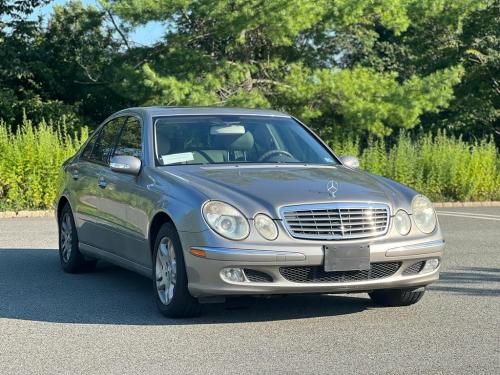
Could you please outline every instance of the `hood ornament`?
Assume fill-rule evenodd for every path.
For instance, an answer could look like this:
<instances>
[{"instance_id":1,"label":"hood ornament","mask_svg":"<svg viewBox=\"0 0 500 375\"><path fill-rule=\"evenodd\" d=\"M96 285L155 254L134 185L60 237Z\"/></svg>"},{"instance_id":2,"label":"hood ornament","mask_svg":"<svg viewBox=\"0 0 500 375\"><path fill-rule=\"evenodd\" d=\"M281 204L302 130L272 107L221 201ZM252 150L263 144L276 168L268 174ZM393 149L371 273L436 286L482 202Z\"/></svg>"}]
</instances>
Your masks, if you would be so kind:
<instances>
[{"instance_id":1,"label":"hood ornament","mask_svg":"<svg viewBox=\"0 0 500 375\"><path fill-rule=\"evenodd\" d=\"M332 198L336 198L335 194L337 193L338 189L338 185L337 181L333 180L329 180L327 184L327 189L328 193Z\"/></svg>"}]
</instances>

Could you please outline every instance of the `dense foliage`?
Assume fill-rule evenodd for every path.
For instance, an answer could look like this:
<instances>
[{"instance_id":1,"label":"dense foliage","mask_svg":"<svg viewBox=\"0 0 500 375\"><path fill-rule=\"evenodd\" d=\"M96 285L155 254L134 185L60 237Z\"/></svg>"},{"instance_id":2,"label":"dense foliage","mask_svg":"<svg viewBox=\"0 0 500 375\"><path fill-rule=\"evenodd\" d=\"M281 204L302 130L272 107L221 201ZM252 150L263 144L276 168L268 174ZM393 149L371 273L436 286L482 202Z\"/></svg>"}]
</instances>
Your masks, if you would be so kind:
<instances>
[{"instance_id":1,"label":"dense foliage","mask_svg":"<svg viewBox=\"0 0 500 375\"><path fill-rule=\"evenodd\" d=\"M359 156L363 170L391 178L408 185L427 195L435 201L452 200L500 200L500 168L499 155L493 143L489 141L484 141L474 144L467 144L461 140L441 133L434 137L429 134L417 136L414 140L408 135L400 134L398 139L392 146L385 144L383 140L371 139L367 147L360 147L360 137L334 139L328 142L339 154L351 154ZM4 122L0 123L0 210L41 209L51 208L57 193L57 188L62 170L61 165L64 160L74 153L88 135L85 127L80 134L67 134L65 123L51 124L41 123L36 126L26 119L14 134Z\"/></svg>"},{"instance_id":2,"label":"dense foliage","mask_svg":"<svg viewBox=\"0 0 500 375\"><path fill-rule=\"evenodd\" d=\"M301 118L318 130L347 131L364 136L397 136L399 129L423 128L433 130L444 129L469 139L497 134L499 105L499 44L500 2L496 0L296 0L102 0L98 8L73 2L57 7L47 20L28 20L27 16L34 8L47 0L1 1L0 18L3 26L0 32L0 117L11 123L19 123L24 110L35 122L66 116L68 126L73 127L83 123L95 125L115 110L134 105L218 105L273 108L285 110ZM160 22L165 26L164 36L156 45L144 46L130 41L130 30L152 21Z\"/></svg>"},{"instance_id":3,"label":"dense foliage","mask_svg":"<svg viewBox=\"0 0 500 375\"><path fill-rule=\"evenodd\" d=\"M61 165L69 156L73 155L87 137L88 133L84 127L79 135L71 135L66 132L66 125L64 121L54 124L49 124L42 122L34 126L31 121L25 120L14 134L4 122L0 121L0 178L0 210L12 209L16 210L23 209L36 209L51 208L55 200L62 170Z\"/></svg>"},{"instance_id":4,"label":"dense foliage","mask_svg":"<svg viewBox=\"0 0 500 375\"><path fill-rule=\"evenodd\" d=\"M499 199L500 184L497 148L500 143L499 109L500 85L500 0L100 0L97 6L84 5L79 1L70 1L44 18L34 18L33 11L51 0L0 0L0 176L0 209L43 208L51 205L60 171L57 166L72 153L86 135L84 124L93 127L116 110L136 105L199 105L269 107L286 111L304 120L340 151L348 151L359 156L365 169L403 182L439 200ZM144 46L131 40L131 31L152 21L164 25L164 36L153 45Z\"/></svg>"}]
</instances>

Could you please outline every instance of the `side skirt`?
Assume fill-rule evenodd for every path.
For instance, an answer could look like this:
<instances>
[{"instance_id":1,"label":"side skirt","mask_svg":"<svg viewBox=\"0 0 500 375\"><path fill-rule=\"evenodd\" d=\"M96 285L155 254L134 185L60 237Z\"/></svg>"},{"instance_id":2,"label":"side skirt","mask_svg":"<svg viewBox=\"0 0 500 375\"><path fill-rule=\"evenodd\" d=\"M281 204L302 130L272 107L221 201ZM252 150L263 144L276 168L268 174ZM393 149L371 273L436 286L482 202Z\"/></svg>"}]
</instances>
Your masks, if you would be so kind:
<instances>
[{"instance_id":1,"label":"side skirt","mask_svg":"<svg viewBox=\"0 0 500 375\"><path fill-rule=\"evenodd\" d=\"M153 277L152 276L152 269L136 263L112 253L84 243L80 242L79 247L80 251L84 254L90 256L107 261L116 265L140 274L149 278Z\"/></svg>"}]
</instances>

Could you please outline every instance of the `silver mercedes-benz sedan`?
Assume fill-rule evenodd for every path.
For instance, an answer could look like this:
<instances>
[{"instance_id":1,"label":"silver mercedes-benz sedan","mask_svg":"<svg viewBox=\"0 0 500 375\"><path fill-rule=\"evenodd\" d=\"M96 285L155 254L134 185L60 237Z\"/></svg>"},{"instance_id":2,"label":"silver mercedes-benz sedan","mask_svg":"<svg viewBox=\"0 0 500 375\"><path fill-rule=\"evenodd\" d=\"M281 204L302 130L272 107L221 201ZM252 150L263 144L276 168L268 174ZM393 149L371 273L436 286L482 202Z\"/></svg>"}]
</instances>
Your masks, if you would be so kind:
<instances>
[{"instance_id":1,"label":"silver mercedes-benz sedan","mask_svg":"<svg viewBox=\"0 0 500 375\"><path fill-rule=\"evenodd\" d=\"M161 312L168 317L183 317L197 315L203 302L224 301L226 296L302 293L339 293L366 292L377 305L390 306L412 305L421 298L427 285L437 280L444 247L444 242L432 204L426 197L394 181L359 170L357 159L351 156L337 157L326 144L300 121L286 114L268 110L205 108L149 107L123 110L109 117L91 136L78 153L64 163L64 175L57 204L60 256L63 269L70 273L90 270L102 259L151 277L155 300Z\"/></svg>"}]
</instances>

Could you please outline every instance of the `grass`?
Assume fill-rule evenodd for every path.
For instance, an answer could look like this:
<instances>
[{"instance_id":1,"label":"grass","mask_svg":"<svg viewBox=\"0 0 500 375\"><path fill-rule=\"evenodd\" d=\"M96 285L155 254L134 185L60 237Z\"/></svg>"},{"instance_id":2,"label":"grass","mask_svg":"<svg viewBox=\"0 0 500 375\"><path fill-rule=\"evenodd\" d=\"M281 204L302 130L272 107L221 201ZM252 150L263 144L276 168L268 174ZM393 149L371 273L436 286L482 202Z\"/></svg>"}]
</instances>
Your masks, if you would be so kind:
<instances>
[{"instance_id":1,"label":"grass","mask_svg":"<svg viewBox=\"0 0 500 375\"><path fill-rule=\"evenodd\" d=\"M451 137L441 131L435 136L424 134L414 138L404 133L400 134L392 146L388 145L384 140L374 139L368 141L368 146L361 148L359 139L346 138L340 141L328 142L338 154L351 154L357 156L360 160L361 168L372 173L385 176L407 185L424 194L434 201L475 201L496 200L500 199L500 166L499 153L492 140L484 139L472 144L464 142L461 138Z\"/></svg>"},{"instance_id":2,"label":"grass","mask_svg":"<svg viewBox=\"0 0 500 375\"><path fill-rule=\"evenodd\" d=\"M55 199L62 174L61 163L76 152L89 133L84 128L79 135L71 135L67 133L64 121L58 124L47 124L43 122L34 126L29 120L25 120L14 134L4 122L0 122L0 210L45 209L52 207Z\"/></svg>"},{"instance_id":3,"label":"grass","mask_svg":"<svg viewBox=\"0 0 500 375\"><path fill-rule=\"evenodd\" d=\"M363 148L359 138L353 137L336 138L330 135L328 142L338 155L349 154L357 156L360 160L361 168L372 173L385 176L405 184L426 195L434 201L467 201L500 200L500 168L499 153L493 141L485 139L472 144L467 143L459 138L451 137L444 133L440 133L435 136L424 134L414 138L407 134L402 133L391 145L382 139L371 139ZM48 209L53 207L61 177L63 161L75 153L88 135L86 127L78 134L68 134L63 120L57 124L40 123L34 126L29 120L25 120L16 132L12 132L6 123L0 121L0 210Z\"/></svg>"}]
</instances>

